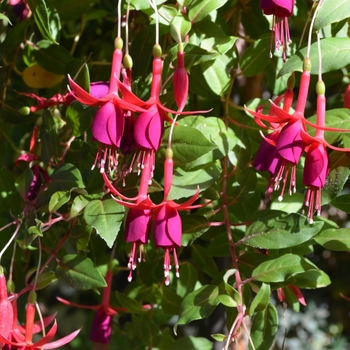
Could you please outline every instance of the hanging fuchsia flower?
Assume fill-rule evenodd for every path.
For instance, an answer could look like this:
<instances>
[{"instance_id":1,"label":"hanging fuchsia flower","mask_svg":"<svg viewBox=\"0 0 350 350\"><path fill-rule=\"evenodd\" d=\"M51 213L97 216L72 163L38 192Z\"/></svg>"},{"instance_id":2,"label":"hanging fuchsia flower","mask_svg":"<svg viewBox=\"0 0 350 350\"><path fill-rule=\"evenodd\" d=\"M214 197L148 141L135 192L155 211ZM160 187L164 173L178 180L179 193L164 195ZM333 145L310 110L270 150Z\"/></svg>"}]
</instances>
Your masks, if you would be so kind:
<instances>
[{"instance_id":1,"label":"hanging fuchsia flower","mask_svg":"<svg viewBox=\"0 0 350 350\"><path fill-rule=\"evenodd\" d=\"M83 89L78 85L68 76L72 94L78 101L86 105L91 106L100 107L93 120L92 127L92 133L94 140L99 141L101 144L93 169L96 164L100 167L100 171L104 172L106 162L109 168L116 165L118 161L118 156L113 154L114 149L120 147L124 131L124 127L125 123L124 118L125 111L142 112L146 110L119 98L117 79L120 77L122 57L122 50L123 43L120 37L115 40L115 49L113 55L110 81L107 90L106 83L99 83L92 87L90 94Z\"/></svg>"},{"instance_id":2,"label":"hanging fuchsia flower","mask_svg":"<svg viewBox=\"0 0 350 350\"><path fill-rule=\"evenodd\" d=\"M57 325L56 320L49 331L39 340L33 343L33 335L35 332L37 327L34 321L36 309L35 303L36 297L36 293L32 291L29 295L28 302L26 309L26 316L25 335L18 332L13 332L12 335L15 341L10 340L8 335L5 336L0 332L0 342L4 343L10 346L24 350L32 350L53 349L61 347L74 339L80 331L80 329L72 333L67 336L52 342L51 341L55 335L57 330Z\"/></svg>"},{"instance_id":3,"label":"hanging fuchsia flower","mask_svg":"<svg viewBox=\"0 0 350 350\"><path fill-rule=\"evenodd\" d=\"M273 15L273 20L272 27L275 44L275 50L279 50L282 46L283 54L283 59L286 60L286 53L288 44L291 42L289 31L288 21L288 17L292 16L294 5L294 0L260 0L260 7L266 15ZM270 48L270 54L272 57L271 46Z\"/></svg>"},{"instance_id":4,"label":"hanging fuchsia flower","mask_svg":"<svg viewBox=\"0 0 350 350\"><path fill-rule=\"evenodd\" d=\"M11 331L13 324L13 318L14 314L13 311L13 307L11 303L8 298L6 282L5 276L3 272L3 269L0 265L0 334L6 339L9 335ZM0 349L5 345L5 340L0 338Z\"/></svg>"},{"instance_id":5,"label":"hanging fuchsia flower","mask_svg":"<svg viewBox=\"0 0 350 350\"><path fill-rule=\"evenodd\" d=\"M131 252L129 258L128 267L130 272L128 277L129 283L132 279L132 272L136 267L136 261L141 262L142 260L142 248L144 244L147 244L150 232L151 224L151 209L142 209L143 206L149 206L147 198L144 203L140 204L140 208L133 208L129 209L127 216L125 230L125 240L132 243L132 247ZM139 256L137 260L136 258L137 252L137 248L139 248Z\"/></svg>"}]
</instances>

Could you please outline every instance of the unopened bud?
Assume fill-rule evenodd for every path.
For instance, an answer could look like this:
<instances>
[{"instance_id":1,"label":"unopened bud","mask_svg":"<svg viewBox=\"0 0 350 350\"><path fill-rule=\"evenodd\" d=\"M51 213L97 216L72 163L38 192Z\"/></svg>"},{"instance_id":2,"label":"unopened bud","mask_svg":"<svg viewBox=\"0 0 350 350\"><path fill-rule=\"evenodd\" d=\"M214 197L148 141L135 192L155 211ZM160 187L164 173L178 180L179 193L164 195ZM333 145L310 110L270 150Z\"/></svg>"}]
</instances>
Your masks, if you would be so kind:
<instances>
[{"instance_id":1,"label":"unopened bud","mask_svg":"<svg viewBox=\"0 0 350 350\"><path fill-rule=\"evenodd\" d=\"M7 290L9 294L14 294L15 292L15 285L13 281L12 280L8 280L7 283Z\"/></svg>"},{"instance_id":2,"label":"unopened bud","mask_svg":"<svg viewBox=\"0 0 350 350\"><path fill-rule=\"evenodd\" d=\"M326 90L324 82L321 80L319 80L316 85L316 91L317 95L325 95L325 90Z\"/></svg>"},{"instance_id":3,"label":"unopened bud","mask_svg":"<svg viewBox=\"0 0 350 350\"><path fill-rule=\"evenodd\" d=\"M128 69L132 68L133 64L133 62L132 57L128 54L126 54L123 59L123 63L124 67Z\"/></svg>"},{"instance_id":4,"label":"unopened bud","mask_svg":"<svg viewBox=\"0 0 350 350\"><path fill-rule=\"evenodd\" d=\"M118 37L117 37L114 42L114 45L115 49L119 49L122 50L123 46L123 42L122 38Z\"/></svg>"},{"instance_id":5,"label":"unopened bud","mask_svg":"<svg viewBox=\"0 0 350 350\"><path fill-rule=\"evenodd\" d=\"M169 146L166 150L165 155L167 160L168 159L172 159L173 157L173 152L172 148L169 148Z\"/></svg>"},{"instance_id":6,"label":"unopened bud","mask_svg":"<svg viewBox=\"0 0 350 350\"><path fill-rule=\"evenodd\" d=\"M18 111L21 115L29 115L31 111L30 112L30 107L26 106L21 107Z\"/></svg>"},{"instance_id":7,"label":"unopened bud","mask_svg":"<svg viewBox=\"0 0 350 350\"><path fill-rule=\"evenodd\" d=\"M154 57L156 58L156 57L160 58L162 55L162 50L160 45L159 44L155 44L153 47L153 51L152 52Z\"/></svg>"}]
</instances>

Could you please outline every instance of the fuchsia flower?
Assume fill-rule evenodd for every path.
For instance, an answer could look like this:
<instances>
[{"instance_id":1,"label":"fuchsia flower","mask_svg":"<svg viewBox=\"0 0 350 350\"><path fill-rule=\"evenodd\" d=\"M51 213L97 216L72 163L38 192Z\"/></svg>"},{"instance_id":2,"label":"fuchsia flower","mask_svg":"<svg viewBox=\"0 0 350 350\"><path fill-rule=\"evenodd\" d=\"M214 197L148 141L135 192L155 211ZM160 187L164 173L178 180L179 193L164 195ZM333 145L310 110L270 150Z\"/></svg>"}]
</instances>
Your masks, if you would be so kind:
<instances>
[{"instance_id":1,"label":"fuchsia flower","mask_svg":"<svg viewBox=\"0 0 350 350\"><path fill-rule=\"evenodd\" d=\"M95 86L90 94L83 89L78 85L69 77L68 77L73 96L80 102L86 105L91 106L100 107L93 120L92 127L92 134L94 139L100 142L101 146L97 155L93 169L96 164L100 167L100 171L104 173L105 167L105 163L108 162L108 169L112 166L116 167L118 160L118 156L113 154L114 149L120 147L125 125L124 115L126 111L134 111L143 112L146 110L124 100L119 97L117 80L121 71L121 64L123 55L122 50L123 43L120 37L115 40L115 49L113 55L111 74L108 91L106 88L106 83L100 83Z\"/></svg>"},{"instance_id":2,"label":"fuchsia flower","mask_svg":"<svg viewBox=\"0 0 350 350\"><path fill-rule=\"evenodd\" d=\"M280 288L277 289L277 294L278 298L281 303L285 301L285 293L284 289L287 288L289 288L297 298L300 304L304 306L308 305L307 304L303 295L300 289L294 285L292 284L286 287Z\"/></svg>"},{"instance_id":3,"label":"fuchsia flower","mask_svg":"<svg viewBox=\"0 0 350 350\"><path fill-rule=\"evenodd\" d=\"M124 308L115 307L110 305L110 296L112 285L112 281L113 273L111 270L107 270L106 279L107 286L104 288L103 293L102 302L97 305L83 305L72 303L64 299L58 297L57 299L61 302L67 305L79 308L94 310L96 311L93 321L90 334L90 340L98 344L105 346L109 344L112 332L112 328L113 318L118 312L127 312L128 310Z\"/></svg>"},{"instance_id":4,"label":"fuchsia flower","mask_svg":"<svg viewBox=\"0 0 350 350\"><path fill-rule=\"evenodd\" d=\"M33 343L33 334L35 333L38 326L34 321L36 309L35 302L36 296L36 292L31 292L29 295L27 307L26 312L26 320L25 331L23 334L19 332L13 332L12 335L15 341L9 340L9 335L5 336L0 332L0 342L4 343L10 346L24 350L32 350L53 349L58 348L68 343L75 338L80 331L80 329L72 333L67 336L55 341L50 342L56 334L57 328L57 324L55 320L54 324L44 337L37 341ZM12 322L10 324L12 327Z\"/></svg>"},{"instance_id":5,"label":"fuchsia flower","mask_svg":"<svg viewBox=\"0 0 350 350\"><path fill-rule=\"evenodd\" d=\"M288 21L288 17L292 16L294 5L294 0L260 0L260 7L263 11L265 15L273 15L273 20L272 27L275 44L275 50L279 50L282 46L283 54L283 59L286 60L286 53L288 44L291 42L289 31ZM270 48L270 54L272 57L271 48Z\"/></svg>"},{"instance_id":6,"label":"fuchsia flower","mask_svg":"<svg viewBox=\"0 0 350 350\"><path fill-rule=\"evenodd\" d=\"M8 298L6 282L5 276L3 272L3 269L0 265L0 350L4 346L6 338L10 335L13 324L13 320L14 314L12 305Z\"/></svg>"},{"instance_id":7,"label":"fuchsia flower","mask_svg":"<svg viewBox=\"0 0 350 350\"><path fill-rule=\"evenodd\" d=\"M179 47L177 55L177 65L174 74L173 78L174 96L179 111L182 111L184 108L187 100L188 94L188 89L189 85L187 72L185 68L184 59L184 53L182 43L179 43Z\"/></svg>"}]
</instances>

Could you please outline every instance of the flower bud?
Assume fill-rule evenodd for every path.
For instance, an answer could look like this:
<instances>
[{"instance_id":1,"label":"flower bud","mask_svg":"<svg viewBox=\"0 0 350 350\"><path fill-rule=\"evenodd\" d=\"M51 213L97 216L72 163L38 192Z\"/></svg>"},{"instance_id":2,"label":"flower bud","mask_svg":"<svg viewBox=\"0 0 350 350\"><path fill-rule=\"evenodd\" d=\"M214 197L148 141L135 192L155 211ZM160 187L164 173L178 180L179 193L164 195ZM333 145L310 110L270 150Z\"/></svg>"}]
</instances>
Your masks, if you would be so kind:
<instances>
[{"instance_id":1,"label":"flower bud","mask_svg":"<svg viewBox=\"0 0 350 350\"><path fill-rule=\"evenodd\" d=\"M177 65L175 70L173 79L174 95L175 100L179 111L182 111L184 108L187 100L189 83L188 80L188 75L184 65L184 51L178 51L177 56Z\"/></svg>"}]
</instances>

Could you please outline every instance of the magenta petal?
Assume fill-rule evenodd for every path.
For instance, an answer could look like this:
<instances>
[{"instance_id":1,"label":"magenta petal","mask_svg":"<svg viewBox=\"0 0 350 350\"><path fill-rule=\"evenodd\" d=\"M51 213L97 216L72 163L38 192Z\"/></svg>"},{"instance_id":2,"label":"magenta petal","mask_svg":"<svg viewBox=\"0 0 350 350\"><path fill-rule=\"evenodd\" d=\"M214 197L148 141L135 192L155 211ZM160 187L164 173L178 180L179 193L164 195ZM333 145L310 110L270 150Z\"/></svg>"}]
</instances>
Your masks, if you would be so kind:
<instances>
[{"instance_id":1,"label":"magenta petal","mask_svg":"<svg viewBox=\"0 0 350 350\"><path fill-rule=\"evenodd\" d=\"M313 186L323 188L329 171L329 158L327 152L325 148L322 144L314 142L310 147L306 155L305 161L303 181L306 186Z\"/></svg>"},{"instance_id":2,"label":"magenta petal","mask_svg":"<svg viewBox=\"0 0 350 350\"><path fill-rule=\"evenodd\" d=\"M294 6L294 0L260 0L260 7L264 12L266 14L270 14L274 15L278 17L288 17L292 15Z\"/></svg>"},{"instance_id":3,"label":"magenta petal","mask_svg":"<svg viewBox=\"0 0 350 350\"><path fill-rule=\"evenodd\" d=\"M109 83L107 82L92 82L90 85L90 94L94 97L98 99L99 99L108 94L109 92Z\"/></svg>"},{"instance_id":4,"label":"magenta petal","mask_svg":"<svg viewBox=\"0 0 350 350\"><path fill-rule=\"evenodd\" d=\"M113 320L113 316L106 313L105 313L103 309L99 309L96 313L94 317L91 329L90 336L90 340L97 343L104 344L109 344L112 333Z\"/></svg>"},{"instance_id":5,"label":"magenta petal","mask_svg":"<svg viewBox=\"0 0 350 350\"><path fill-rule=\"evenodd\" d=\"M139 115L135 123L134 130L134 136L136 144L141 148L151 150L157 151L160 145L162 137L163 131L163 120L159 112L158 108L155 108L152 106L150 111L142 113Z\"/></svg>"},{"instance_id":6,"label":"magenta petal","mask_svg":"<svg viewBox=\"0 0 350 350\"><path fill-rule=\"evenodd\" d=\"M110 117L116 118L115 114L116 114L115 108L113 103L107 102L98 110L93 120L92 125L92 134L95 140L107 145L111 145L113 144L108 133L108 122Z\"/></svg>"},{"instance_id":7,"label":"magenta petal","mask_svg":"<svg viewBox=\"0 0 350 350\"><path fill-rule=\"evenodd\" d=\"M150 229L151 219L151 211L146 209L145 210L141 209L133 209L133 208L129 210L126 221L125 236L125 240L128 242L137 242L139 239L141 243L145 244L147 243Z\"/></svg>"},{"instance_id":8,"label":"magenta petal","mask_svg":"<svg viewBox=\"0 0 350 350\"><path fill-rule=\"evenodd\" d=\"M277 143L276 147L279 155L283 158L291 163L295 165L297 164L303 152L305 147L305 143L302 138L300 131L302 126L300 120L296 120L295 122L289 123L285 125L280 133Z\"/></svg>"},{"instance_id":9,"label":"magenta petal","mask_svg":"<svg viewBox=\"0 0 350 350\"><path fill-rule=\"evenodd\" d=\"M111 113L109 119L108 118L107 128L109 137L111 141L114 145L118 147L120 146L120 142L122 138L124 129L124 114L120 107L119 106L115 106L112 104L113 105L114 113Z\"/></svg>"},{"instance_id":10,"label":"magenta petal","mask_svg":"<svg viewBox=\"0 0 350 350\"><path fill-rule=\"evenodd\" d=\"M177 210L173 208L169 208L168 213L167 228L167 232L169 237L173 242L176 246L180 247L181 245L182 233L182 223L181 218Z\"/></svg>"},{"instance_id":11,"label":"magenta petal","mask_svg":"<svg viewBox=\"0 0 350 350\"><path fill-rule=\"evenodd\" d=\"M269 171L272 175L276 173L276 168L280 165L281 161L281 157L278 155L276 147L267 142L265 139L263 139L256 155L254 162L254 169L261 171ZM279 135L279 131L275 131L265 136L266 138L274 141L277 141Z\"/></svg>"}]
</instances>

